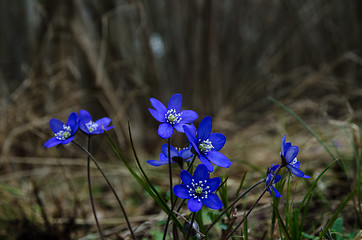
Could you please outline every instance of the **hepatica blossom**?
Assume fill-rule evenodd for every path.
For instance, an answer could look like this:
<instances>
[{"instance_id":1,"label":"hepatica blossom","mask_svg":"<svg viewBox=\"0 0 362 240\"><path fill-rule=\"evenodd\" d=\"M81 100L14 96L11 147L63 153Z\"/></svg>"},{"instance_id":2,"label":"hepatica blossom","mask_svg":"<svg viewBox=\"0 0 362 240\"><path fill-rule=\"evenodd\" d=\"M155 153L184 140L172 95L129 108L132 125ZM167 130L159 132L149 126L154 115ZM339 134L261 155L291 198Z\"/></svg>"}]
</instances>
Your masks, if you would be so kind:
<instances>
[{"instance_id":1,"label":"hepatica blossom","mask_svg":"<svg viewBox=\"0 0 362 240\"><path fill-rule=\"evenodd\" d=\"M274 180L272 184L269 188L268 190L271 195L274 193L275 196L279 198L281 197L280 193L277 190L273 185L281 180L281 175L278 174ZM275 175L275 171L278 169L279 165L272 165L270 169L269 167L268 170L266 180L266 186L268 185Z\"/></svg>"},{"instance_id":2,"label":"hepatica blossom","mask_svg":"<svg viewBox=\"0 0 362 240\"><path fill-rule=\"evenodd\" d=\"M285 160L287 165L286 166L291 173L298 177L309 178L311 177L304 174L300 169L299 170L300 164L296 157L299 151L299 149L297 146L293 145L289 142L285 143L286 137L286 135L284 135L281 141L281 152L282 162L284 157Z\"/></svg>"},{"instance_id":3,"label":"hepatica blossom","mask_svg":"<svg viewBox=\"0 0 362 240\"><path fill-rule=\"evenodd\" d=\"M152 115L157 121L161 122L158 129L158 133L161 138L167 139L171 137L175 128L178 132L184 132L183 127L186 123L187 124L194 122L198 117L197 113L191 110L187 110L181 111L182 101L182 94L174 94L170 99L168 103L168 109L158 100L153 98L150 99L152 105L154 109L149 108L149 110Z\"/></svg>"},{"instance_id":4,"label":"hepatica blossom","mask_svg":"<svg viewBox=\"0 0 362 240\"><path fill-rule=\"evenodd\" d=\"M74 138L74 135L78 129L79 124L78 123L78 115L74 112L72 112L68 118L66 125L59 120L54 118L49 121L49 125L52 130L55 134L55 136L47 141L44 145L46 148L50 148L60 144L67 144L71 142Z\"/></svg>"},{"instance_id":5,"label":"hepatica blossom","mask_svg":"<svg viewBox=\"0 0 362 240\"><path fill-rule=\"evenodd\" d=\"M190 159L193 155L190 150L191 150L191 146L190 144L188 148L178 149L170 145L170 149L171 163L176 162L180 164ZM160 153L159 158L161 160L148 160L147 163L154 166L160 166L166 164L168 164L168 144L164 144L162 147L162 153Z\"/></svg>"},{"instance_id":6,"label":"hepatica blossom","mask_svg":"<svg viewBox=\"0 0 362 240\"><path fill-rule=\"evenodd\" d=\"M100 134L104 132L104 130L107 131L113 128L113 126L107 126L110 124L111 120L110 118L106 117L100 119L93 122L92 117L88 112L84 110L80 110L79 115L79 126L81 130L85 133L89 135L98 134Z\"/></svg>"},{"instance_id":7,"label":"hepatica blossom","mask_svg":"<svg viewBox=\"0 0 362 240\"><path fill-rule=\"evenodd\" d=\"M203 164L201 164L196 167L193 176L185 170L181 170L181 179L183 184L176 185L173 187L173 191L178 198L184 199L188 199L187 205L189 210L192 212L196 212L202 209L203 204L208 208L217 210L222 208L223 204L215 193L212 193L220 186L221 180L219 177L209 178L209 173L207 167Z\"/></svg>"},{"instance_id":8,"label":"hepatica blossom","mask_svg":"<svg viewBox=\"0 0 362 240\"><path fill-rule=\"evenodd\" d=\"M218 151L225 145L226 139L224 135L220 133L211 133L212 125L212 121L211 117L207 116L201 122L197 131L194 127L186 125L184 127L184 131L195 152L200 160L207 168L210 173L214 170L212 163L218 166L228 168L231 164L230 160Z\"/></svg>"}]
</instances>

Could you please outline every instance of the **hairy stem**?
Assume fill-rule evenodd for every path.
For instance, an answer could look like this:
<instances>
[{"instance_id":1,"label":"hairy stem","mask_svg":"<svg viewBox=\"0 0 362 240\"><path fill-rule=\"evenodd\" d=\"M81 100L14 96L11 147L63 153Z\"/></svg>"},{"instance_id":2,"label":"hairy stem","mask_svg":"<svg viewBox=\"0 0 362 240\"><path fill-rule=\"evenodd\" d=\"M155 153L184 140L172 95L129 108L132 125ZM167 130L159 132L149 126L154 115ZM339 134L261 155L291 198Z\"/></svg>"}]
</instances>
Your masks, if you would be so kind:
<instances>
[{"instance_id":1,"label":"hairy stem","mask_svg":"<svg viewBox=\"0 0 362 240\"><path fill-rule=\"evenodd\" d=\"M273 178L271 180L267 186L265 188L261 194L258 198L254 203L247 213L245 214L241 221L234 229L225 239L226 240L230 238L236 231L241 225L249 215L258 203L265 193L270 187L273 183L278 174L278 173L283 166L285 166L284 161L278 168L274 174Z\"/></svg>"},{"instance_id":2,"label":"hairy stem","mask_svg":"<svg viewBox=\"0 0 362 240\"><path fill-rule=\"evenodd\" d=\"M99 233L102 240L104 240L104 237L102 229L98 220L98 219L95 207L93 195L92 190L91 179L90 164L90 160L91 162L89 155L87 157L87 175L89 194L90 200L93 213L98 230ZM88 152L90 152L90 138L89 134L87 139L88 143Z\"/></svg>"},{"instance_id":3,"label":"hairy stem","mask_svg":"<svg viewBox=\"0 0 362 240\"><path fill-rule=\"evenodd\" d=\"M173 214L173 211L175 203L173 201L173 190L172 175L171 160L170 151L171 142L171 138L169 138L168 141L168 167L169 173L170 191L170 199L171 205L170 209L171 209L167 219L164 231L163 240L167 239L166 238L168 227L171 215Z\"/></svg>"},{"instance_id":4,"label":"hairy stem","mask_svg":"<svg viewBox=\"0 0 362 240\"><path fill-rule=\"evenodd\" d=\"M188 240L191 235L191 233L193 229L193 225L195 218L195 211L194 213L193 211L192 216L190 224L190 227L188 231L187 238L186 240Z\"/></svg>"},{"instance_id":5,"label":"hairy stem","mask_svg":"<svg viewBox=\"0 0 362 240\"><path fill-rule=\"evenodd\" d=\"M248 193L252 190L257 186L262 183L265 182L265 179L263 179L256 183L248 189L236 199L235 199L233 203L232 203L220 213L218 217L214 220L208 228L205 233L206 236L207 234L211 229L225 213L231 209L236 203Z\"/></svg>"}]
</instances>

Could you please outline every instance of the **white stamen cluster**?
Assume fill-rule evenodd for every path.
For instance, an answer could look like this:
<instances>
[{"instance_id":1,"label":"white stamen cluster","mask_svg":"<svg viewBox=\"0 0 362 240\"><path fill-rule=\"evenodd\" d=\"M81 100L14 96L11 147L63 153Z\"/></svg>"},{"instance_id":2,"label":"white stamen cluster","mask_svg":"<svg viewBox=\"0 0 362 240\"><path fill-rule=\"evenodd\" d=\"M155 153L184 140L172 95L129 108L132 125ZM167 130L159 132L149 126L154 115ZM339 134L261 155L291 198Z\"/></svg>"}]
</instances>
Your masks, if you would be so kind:
<instances>
[{"instance_id":1,"label":"white stamen cluster","mask_svg":"<svg viewBox=\"0 0 362 240\"><path fill-rule=\"evenodd\" d=\"M96 123L92 121L89 122L85 124L89 132L93 132L93 131L97 130L97 129L99 125Z\"/></svg>"},{"instance_id":2,"label":"white stamen cluster","mask_svg":"<svg viewBox=\"0 0 362 240\"><path fill-rule=\"evenodd\" d=\"M67 139L71 136L71 131L72 131L70 127L70 126L63 125L63 130L58 131L55 135L55 136L58 140L62 140L63 141Z\"/></svg>"},{"instance_id":3,"label":"white stamen cluster","mask_svg":"<svg viewBox=\"0 0 362 240\"><path fill-rule=\"evenodd\" d=\"M204 140L199 144L199 150L203 152L208 152L212 150L214 148L211 141L208 139Z\"/></svg>"},{"instance_id":4,"label":"white stamen cluster","mask_svg":"<svg viewBox=\"0 0 362 240\"><path fill-rule=\"evenodd\" d=\"M171 109L167 111L165 115L165 119L166 119L168 123L172 124L176 124L180 122L182 120L181 115L183 113L178 113L175 109Z\"/></svg>"},{"instance_id":5,"label":"white stamen cluster","mask_svg":"<svg viewBox=\"0 0 362 240\"><path fill-rule=\"evenodd\" d=\"M292 167L293 166L298 162L297 159L298 158L294 158L292 162L291 163Z\"/></svg>"},{"instance_id":6,"label":"white stamen cluster","mask_svg":"<svg viewBox=\"0 0 362 240\"><path fill-rule=\"evenodd\" d=\"M212 191L208 190L211 187L207 186L203 186L207 183L207 180L196 182L192 178L191 187L190 185L186 185L186 186L189 190L188 192L191 198L197 198L200 203L201 199L206 199L208 198L208 194Z\"/></svg>"}]
</instances>

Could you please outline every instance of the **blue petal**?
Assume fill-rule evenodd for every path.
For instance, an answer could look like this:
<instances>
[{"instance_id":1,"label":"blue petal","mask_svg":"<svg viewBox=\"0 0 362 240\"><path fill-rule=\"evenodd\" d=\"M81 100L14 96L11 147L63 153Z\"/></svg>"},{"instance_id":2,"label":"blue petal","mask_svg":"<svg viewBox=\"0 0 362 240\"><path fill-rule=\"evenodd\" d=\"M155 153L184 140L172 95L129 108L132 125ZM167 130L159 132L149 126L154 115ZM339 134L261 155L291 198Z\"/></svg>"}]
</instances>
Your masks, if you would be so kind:
<instances>
[{"instance_id":1,"label":"blue petal","mask_svg":"<svg viewBox=\"0 0 362 240\"><path fill-rule=\"evenodd\" d=\"M158 160L147 160L147 163L153 166L160 166L166 164L167 164L167 162L163 162Z\"/></svg>"},{"instance_id":2,"label":"blue petal","mask_svg":"<svg viewBox=\"0 0 362 240\"><path fill-rule=\"evenodd\" d=\"M203 164L199 164L196 168L194 172L193 177L196 183L197 182L207 180L209 177L209 173L207 167Z\"/></svg>"},{"instance_id":3,"label":"blue petal","mask_svg":"<svg viewBox=\"0 0 362 240\"><path fill-rule=\"evenodd\" d=\"M92 118L90 114L85 110L80 110L79 115L79 121L82 122L87 123L93 120L92 119Z\"/></svg>"},{"instance_id":4,"label":"blue petal","mask_svg":"<svg viewBox=\"0 0 362 240\"><path fill-rule=\"evenodd\" d=\"M173 133L173 127L168 123L162 123L159 125L158 132L159 136L162 138L167 139L171 137Z\"/></svg>"},{"instance_id":5,"label":"blue petal","mask_svg":"<svg viewBox=\"0 0 362 240\"><path fill-rule=\"evenodd\" d=\"M172 126L179 132L184 133L184 128L183 130L184 125L187 125L183 123L177 123Z\"/></svg>"},{"instance_id":6,"label":"blue petal","mask_svg":"<svg viewBox=\"0 0 362 240\"><path fill-rule=\"evenodd\" d=\"M226 156L221 153L217 151L210 151L205 154L208 160L215 164L215 165L226 168L230 167L231 163L231 162Z\"/></svg>"},{"instance_id":7,"label":"blue petal","mask_svg":"<svg viewBox=\"0 0 362 240\"><path fill-rule=\"evenodd\" d=\"M292 146L288 148L287 148L284 156L287 162L287 163L291 163L295 158L297 155L299 151L299 148L296 146Z\"/></svg>"},{"instance_id":8,"label":"blue petal","mask_svg":"<svg viewBox=\"0 0 362 240\"><path fill-rule=\"evenodd\" d=\"M207 168L209 172L213 172L214 169L213 166L209 160L202 154L198 155L198 156L200 160Z\"/></svg>"},{"instance_id":9,"label":"blue petal","mask_svg":"<svg viewBox=\"0 0 362 240\"><path fill-rule=\"evenodd\" d=\"M159 156L160 160L160 161L165 162L167 165L168 163L168 157L167 157L162 153L161 152ZM171 164L173 162L171 158Z\"/></svg>"},{"instance_id":10,"label":"blue petal","mask_svg":"<svg viewBox=\"0 0 362 240\"><path fill-rule=\"evenodd\" d=\"M181 184L180 185L176 185L173 187L173 191L175 195L179 198L184 199L189 199L190 197L190 193L188 192L189 190L185 185Z\"/></svg>"},{"instance_id":11,"label":"blue petal","mask_svg":"<svg viewBox=\"0 0 362 240\"><path fill-rule=\"evenodd\" d=\"M80 122L79 125L80 129L85 133L87 134L91 134L89 131L87 125L86 127L86 122Z\"/></svg>"},{"instance_id":12,"label":"blue petal","mask_svg":"<svg viewBox=\"0 0 362 240\"><path fill-rule=\"evenodd\" d=\"M169 109L174 109L178 112L180 112L182 105L182 95L180 94L174 94L170 99L168 103L168 109L171 110Z\"/></svg>"},{"instance_id":13,"label":"blue petal","mask_svg":"<svg viewBox=\"0 0 362 240\"><path fill-rule=\"evenodd\" d=\"M276 197L280 198L282 196L280 194L274 186L271 186L273 192Z\"/></svg>"},{"instance_id":14,"label":"blue petal","mask_svg":"<svg viewBox=\"0 0 362 240\"><path fill-rule=\"evenodd\" d=\"M166 115L167 109L164 104L163 104L158 100L154 98L150 98L151 105L153 106L156 111L164 115L165 113Z\"/></svg>"},{"instance_id":15,"label":"blue petal","mask_svg":"<svg viewBox=\"0 0 362 240\"><path fill-rule=\"evenodd\" d=\"M208 186L211 188L209 189L212 193L213 192L220 186L221 182L221 178L219 177L214 177L216 178L212 178L208 180L206 186Z\"/></svg>"},{"instance_id":16,"label":"blue petal","mask_svg":"<svg viewBox=\"0 0 362 240\"><path fill-rule=\"evenodd\" d=\"M107 117L102 117L104 118L99 119L96 121L94 122L98 124L100 129L104 129L102 128L106 129L110 123L111 121L111 119Z\"/></svg>"},{"instance_id":17,"label":"blue petal","mask_svg":"<svg viewBox=\"0 0 362 240\"><path fill-rule=\"evenodd\" d=\"M212 118L208 116L206 116L201 122L198 129L197 134L197 138L203 140L207 140L210 135L212 127Z\"/></svg>"},{"instance_id":18,"label":"blue petal","mask_svg":"<svg viewBox=\"0 0 362 240\"><path fill-rule=\"evenodd\" d=\"M53 147L61 143L62 142L55 137L51 138L44 144L44 147L49 148Z\"/></svg>"},{"instance_id":19,"label":"blue petal","mask_svg":"<svg viewBox=\"0 0 362 240\"><path fill-rule=\"evenodd\" d=\"M211 133L209 137L210 142L211 141L214 148L213 149L214 151L218 151L225 145L226 139L224 135L220 133Z\"/></svg>"},{"instance_id":20,"label":"blue petal","mask_svg":"<svg viewBox=\"0 0 362 240\"><path fill-rule=\"evenodd\" d=\"M196 132L195 128L192 128L194 127L188 125L184 125L184 132L190 143L197 153L199 156L200 154L200 153L198 149L197 141L196 136Z\"/></svg>"},{"instance_id":21,"label":"blue petal","mask_svg":"<svg viewBox=\"0 0 362 240\"><path fill-rule=\"evenodd\" d=\"M285 145L286 136L285 134L282 138L280 148L281 146L281 154L284 155L285 151L284 147Z\"/></svg>"},{"instance_id":22,"label":"blue petal","mask_svg":"<svg viewBox=\"0 0 362 240\"><path fill-rule=\"evenodd\" d=\"M68 118L67 123L66 125L70 127L72 131L72 134L76 134L74 133L78 130L79 124L78 117L77 113L73 112L72 112Z\"/></svg>"},{"instance_id":23,"label":"blue petal","mask_svg":"<svg viewBox=\"0 0 362 240\"><path fill-rule=\"evenodd\" d=\"M273 173L279 168L279 165L275 165L273 163L270 169L270 172Z\"/></svg>"},{"instance_id":24,"label":"blue petal","mask_svg":"<svg viewBox=\"0 0 362 240\"><path fill-rule=\"evenodd\" d=\"M182 159L187 159L192 157L193 155L190 149L191 149L190 145L188 148L184 149L183 148L180 152L180 157L184 158Z\"/></svg>"},{"instance_id":25,"label":"blue petal","mask_svg":"<svg viewBox=\"0 0 362 240\"><path fill-rule=\"evenodd\" d=\"M190 123L194 121L198 118L198 114L194 111L190 110L183 110L185 111L181 111L181 115L182 121L181 119L180 123Z\"/></svg>"},{"instance_id":26,"label":"blue petal","mask_svg":"<svg viewBox=\"0 0 362 240\"><path fill-rule=\"evenodd\" d=\"M303 178L312 178L310 176L304 175Z\"/></svg>"},{"instance_id":27,"label":"blue petal","mask_svg":"<svg viewBox=\"0 0 362 240\"><path fill-rule=\"evenodd\" d=\"M60 130L64 130L63 129L64 122L63 124L60 120L56 119L52 118L54 119L50 119L49 124L50 127L54 133L56 133L60 131Z\"/></svg>"},{"instance_id":28,"label":"blue petal","mask_svg":"<svg viewBox=\"0 0 362 240\"><path fill-rule=\"evenodd\" d=\"M179 153L177 149L171 145L170 146L170 151L171 159L173 158L171 157L179 156ZM168 158L168 144L163 144L162 148L162 152L165 157Z\"/></svg>"},{"instance_id":29,"label":"blue petal","mask_svg":"<svg viewBox=\"0 0 362 240\"><path fill-rule=\"evenodd\" d=\"M275 179L274 182L274 184L280 181L281 179L281 175L278 174Z\"/></svg>"},{"instance_id":30,"label":"blue petal","mask_svg":"<svg viewBox=\"0 0 362 240\"><path fill-rule=\"evenodd\" d=\"M148 109L151 114L157 121L162 122L166 122L165 114L159 112L153 109L150 108Z\"/></svg>"},{"instance_id":31,"label":"blue petal","mask_svg":"<svg viewBox=\"0 0 362 240\"><path fill-rule=\"evenodd\" d=\"M70 143L74 138L74 136L72 136L67 139L63 141L60 142L64 145Z\"/></svg>"},{"instance_id":32,"label":"blue petal","mask_svg":"<svg viewBox=\"0 0 362 240\"><path fill-rule=\"evenodd\" d=\"M182 181L184 185L190 185L192 181L193 178L192 177L190 173L185 170L182 170L180 176Z\"/></svg>"},{"instance_id":33,"label":"blue petal","mask_svg":"<svg viewBox=\"0 0 362 240\"><path fill-rule=\"evenodd\" d=\"M295 158L296 161L293 165L293 167L298 168L300 167L300 162L296 159ZM294 160L293 158L293 160L292 163Z\"/></svg>"},{"instance_id":34,"label":"blue petal","mask_svg":"<svg viewBox=\"0 0 362 240\"><path fill-rule=\"evenodd\" d=\"M187 203L188 209L192 212L196 212L200 210L201 210L202 206L203 206L203 202L198 200L198 198L190 198Z\"/></svg>"},{"instance_id":35,"label":"blue petal","mask_svg":"<svg viewBox=\"0 0 362 240\"><path fill-rule=\"evenodd\" d=\"M221 209L223 205L221 201L216 194L212 193L207 195L209 196L208 197L203 199L202 198L202 202L206 205L205 206L211 209L215 209L216 210Z\"/></svg>"},{"instance_id":36,"label":"blue petal","mask_svg":"<svg viewBox=\"0 0 362 240\"><path fill-rule=\"evenodd\" d=\"M304 173L300 170L296 168L292 167L294 166L288 165L287 164L287 168L291 171L291 173L298 177L303 177L304 175Z\"/></svg>"}]
</instances>

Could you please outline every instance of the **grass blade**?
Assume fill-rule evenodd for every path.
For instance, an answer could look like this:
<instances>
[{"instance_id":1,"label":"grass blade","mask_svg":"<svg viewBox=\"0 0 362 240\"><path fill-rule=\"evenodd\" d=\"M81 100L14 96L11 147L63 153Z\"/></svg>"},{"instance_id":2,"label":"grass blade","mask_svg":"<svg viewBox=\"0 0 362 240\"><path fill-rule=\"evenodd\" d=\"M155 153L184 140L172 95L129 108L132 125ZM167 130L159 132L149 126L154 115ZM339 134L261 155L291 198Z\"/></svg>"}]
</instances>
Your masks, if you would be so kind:
<instances>
[{"instance_id":1,"label":"grass blade","mask_svg":"<svg viewBox=\"0 0 362 240\"><path fill-rule=\"evenodd\" d=\"M337 219L339 214L344 208L347 204L353 197L357 191L356 188L355 190L351 192L339 206L335 212L330 220L329 220L324 229L320 234L319 237L320 237L324 236L333 225L336 220Z\"/></svg>"},{"instance_id":2,"label":"grass blade","mask_svg":"<svg viewBox=\"0 0 362 240\"><path fill-rule=\"evenodd\" d=\"M303 125L310 133L321 145L328 153L332 158L333 159L337 159L325 143L320 138L309 126L308 124L297 115L290 109L286 106L277 100L272 97L269 96L268 99L279 106L285 111L287 112Z\"/></svg>"}]
</instances>

